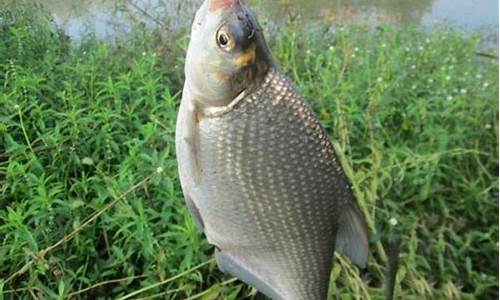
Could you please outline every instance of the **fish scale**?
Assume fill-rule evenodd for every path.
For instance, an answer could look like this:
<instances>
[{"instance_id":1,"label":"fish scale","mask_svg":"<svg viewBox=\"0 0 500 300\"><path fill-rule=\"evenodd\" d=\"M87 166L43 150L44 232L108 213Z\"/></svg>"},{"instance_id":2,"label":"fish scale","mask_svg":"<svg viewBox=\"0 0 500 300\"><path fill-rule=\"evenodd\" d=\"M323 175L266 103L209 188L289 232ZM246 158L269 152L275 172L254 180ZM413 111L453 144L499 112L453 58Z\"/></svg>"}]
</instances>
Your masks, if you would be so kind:
<instances>
[{"instance_id":1,"label":"fish scale","mask_svg":"<svg viewBox=\"0 0 500 300\"><path fill-rule=\"evenodd\" d=\"M335 201L335 194L340 199L351 198L346 179L335 171L336 159L329 140L312 112L290 84L289 80L277 71L271 70L266 78L262 87L241 101L230 111L218 116L205 118L200 121L200 168L202 173L200 185L200 196L207 200L200 209L203 213L206 235L215 246L230 252L234 250L240 255L248 257L245 251L247 247L254 254L271 249L276 249L269 258L278 263L277 269L282 272L271 275L288 287L293 287L294 292L285 299L324 299L326 291L324 283L328 281L334 248L335 216L341 202ZM229 217L227 211L233 212Z\"/></svg>"},{"instance_id":2,"label":"fish scale","mask_svg":"<svg viewBox=\"0 0 500 300\"><path fill-rule=\"evenodd\" d=\"M186 79L176 127L176 149L180 179L186 202L195 222L216 249L215 256L220 269L255 287L264 294L276 300L327 300L328 281L333 262L334 249L346 255L361 268L367 268L368 244L366 226L328 136L310 107L305 102L293 84L278 68L265 42L262 31L253 15L241 0L205 0L195 16L186 61Z\"/></svg>"}]
</instances>

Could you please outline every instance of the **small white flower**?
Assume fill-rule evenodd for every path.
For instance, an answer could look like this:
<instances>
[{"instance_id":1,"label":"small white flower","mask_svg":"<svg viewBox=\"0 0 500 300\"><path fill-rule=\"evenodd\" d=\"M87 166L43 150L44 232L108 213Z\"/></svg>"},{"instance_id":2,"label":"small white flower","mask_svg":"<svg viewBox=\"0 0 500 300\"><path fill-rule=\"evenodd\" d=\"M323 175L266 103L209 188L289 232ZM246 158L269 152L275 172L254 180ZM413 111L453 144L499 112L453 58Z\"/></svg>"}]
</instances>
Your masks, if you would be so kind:
<instances>
[{"instance_id":1,"label":"small white flower","mask_svg":"<svg viewBox=\"0 0 500 300\"><path fill-rule=\"evenodd\" d=\"M421 46L419 46L418 50L421 51L423 51L425 49Z\"/></svg>"},{"instance_id":2,"label":"small white flower","mask_svg":"<svg viewBox=\"0 0 500 300\"><path fill-rule=\"evenodd\" d=\"M477 79L481 79L483 77L482 74L477 74L476 77Z\"/></svg>"},{"instance_id":3,"label":"small white flower","mask_svg":"<svg viewBox=\"0 0 500 300\"><path fill-rule=\"evenodd\" d=\"M161 167L159 167L156 169L156 173L160 174L164 171L163 167L159 166Z\"/></svg>"},{"instance_id":4,"label":"small white flower","mask_svg":"<svg viewBox=\"0 0 500 300\"><path fill-rule=\"evenodd\" d=\"M432 78L428 80L429 83L433 83L434 81Z\"/></svg>"},{"instance_id":5,"label":"small white flower","mask_svg":"<svg viewBox=\"0 0 500 300\"><path fill-rule=\"evenodd\" d=\"M491 129L492 127L492 125L490 124L486 124L485 127L487 129Z\"/></svg>"},{"instance_id":6,"label":"small white flower","mask_svg":"<svg viewBox=\"0 0 500 300\"><path fill-rule=\"evenodd\" d=\"M416 88L416 85L412 85L412 90L416 90L417 86Z\"/></svg>"},{"instance_id":7,"label":"small white flower","mask_svg":"<svg viewBox=\"0 0 500 300\"><path fill-rule=\"evenodd\" d=\"M406 52L409 52L410 50L409 46L408 48L407 46L405 49Z\"/></svg>"},{"instance_id":8,"label":"small white flower","mask_svg":"<svg viewBox=\"0 0 500 300\"><path fill-rule=\"evenodd\" d=\"M306 52L309 56L311 54L311 50L308 49Z\"/></svg>"},{"instance_id":9,"label":"small white flower","mask_svg":"<svg viewBox=\"0 0 500 300\"><path fill-rule=\"evenodd\" d=\"M83 55L86 55L88 53L85 51L83 51Z\"/></svg>"},{"instance_id":10,"label":"small white flower","mask_svg":"<svg viewBox=\"0 0 500 300\"><path fill-rule=\"evenodd\" d=\"M487 83L486 81L483 85L484 88L487 88L489 85L488 81Z\"/></svg>"},{"instance_id":11,"label":"small white flower","mask_svg":"<svg viewBox=\"0 0 500 300\"><path fill-rule=\"evenodd\" d=\"M453 100L453 98L451 95L447 96L446 100L447 99L449 101Z\"/></svg>"},{"instance_id":12,"label":"small white flower","mask_svg":"<svg viewBox=\"0 0 500 300\"><path fill-rule=\"evenodd\" d=\"M142 56L146 56L146 52L142 52Z\"/></svg>"},{"instance_id":13,"label":"small white flower","mask_svg":"<svg viewBox=\"0 0 500 300\"><path fill-rule=\"evenodd\" d=\"M379 83L383 81L382 77L378 77L377 79L377 83L378 81Z\"/></svg>"},{"instance_id":14,"label":"small white flower","mask_svg":"<svg viewBox=\"0 0 500 300\"><path fill-rule=\"evenodd\" d=\"M344 27L339 27L341 28L338 30L343 31L346 29Z\"/></svg>"},{"instance_id":15,"label":"small white flower","mask_svg":"<svg viewBox=\"0 0 500 300\"><path fill-rule=\"evenodd\" d=\"M463 94L466 94L467 92L467 90L466 89L462 89L459 91Z\"/></svg>"},{"instance_id":16,"label":"small white flower","mask_svg":"<svg viewBox=\"0 0 500 300\"><path fill-rule=\"evenodd\" d=\"M86 157L82 159L82 163L85 165L92 166L90 165L94 165L94 161L89 157Z\"/></svg>"},{"instance_id":17,"label":"small white flower","mask_svg":"<svg viewBox=\"0 0 500 300\"><path fill-rule=\"evenodd\" d=\"M357 48L356 46L354 49L355 52L358 52L359 50L358 46Z\"/></svg>"},{"instance_id":18,"label":"small white flower","mask_svg":"<svg viewBox=\"0 0 500 300\"><path fill-rule=\"evenodd\" d=\"M357 56L354 54L352 54L351 57L354 58Z\"/></svg>"},{"instance_id":19,"label":"small white flower","mask_svg":"<svg viewBox=\"0 0 500 300\"><path fill-rule=\"evenodd\" d=\"M412 65L411 68L411 69L415 70L413 69L416 69L416 65Z\"/></svg>"},{"instance_id":20,"label":"small white flower","mask_svg":"<svg viewBox=\"0 0 500 300\"><path fill-rule=\"evenodd\" d=\"M333 51L334 50L334 46L330 46L329 49L331 51Z\"/></svg>"},{"instance_id":21,"label":"small white flower","mask_svg":"<svg viewBox=\"0 0 500 300\"><path fill-rule=\"evenodd\" d=\"M394 226L398 225L398 221L397 219L393 217L393 218L390 219L389 222L390 225Z\"/></svg>"},{"instance_id":22,"label":"small white flower","mask_svg":"<svg viewBox=\"0 0 500 300\"><path fill-rule=\"evenodd\" d=\"M430 40L430 39L427 38L425 41L428 45L431 41Z\"/></svg>"},{"instance_id":23,"label":"small white flower","mask_svg":"<svg viewBox=\"0 0 500 300\"><path fill-rule=\"evenodd\" d=\"M382 45L382 48L386 48L387 46L384 42Z\"/></svg>"},{"instance_id":24,"label":"small white flower","mask_svg":"<svg viewBox=\"0 0 500 300\"><path fill-rule=\"evenodd\" d=\"M465 72L464 75L465 76L469 76L469 72Z\"/></svg>"},{"instance_id":25,"label":"small white flower","mask_svg":"<svg viewBox=\"0 0 500 300\"><path fill-rule=\"evenodd\" d=\"M18 109L20 108L18 104L16 104L15 106L14 104L14 109L16 110L20 110Z\"/></svg>"},{"instance_id":26,"label":"small white flower","mask_svg":"<svg viewBox=\"0 0 500 300\"><path fill-rule=\"evenodd\" d=\"M452 80L451 79L451 76L446 76L445 80L446 79L448 81Z\"/></svg>"}]
</instances>

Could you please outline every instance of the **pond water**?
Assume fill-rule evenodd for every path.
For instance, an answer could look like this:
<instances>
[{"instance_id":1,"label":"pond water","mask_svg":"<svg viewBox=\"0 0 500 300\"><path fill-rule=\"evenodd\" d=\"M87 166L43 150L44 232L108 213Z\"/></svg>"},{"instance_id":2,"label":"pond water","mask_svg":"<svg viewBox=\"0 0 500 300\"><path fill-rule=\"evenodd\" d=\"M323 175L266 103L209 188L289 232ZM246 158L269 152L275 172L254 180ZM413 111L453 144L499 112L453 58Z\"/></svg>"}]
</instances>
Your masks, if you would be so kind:
<instances>
[{"instance_id":1,"label":"pond water","mask_svg":"<svg viewBox=\"0 0 500 300\"><path fill-rule=\"evenodd\" d=\"M260 20L270 20L278 26L291 17L300 17L306 24L321 20L337 24L341 23L358 22L376 24L380 22L405 23L418 24L425 28L429 28L438 23L445 23L453 27L462 29L466 31L483 31L490 47L498 48L498 0L271 0L249 0L247 1L258 14ZM42 4L52 13L57 24L62 27L71 38L78 41L84 32L92 31L100 38L109 38L126 34L137 21L144 22L145 26L155 26L159 24L166 24L171 28L187 28L196 9L203 0L45 0L37 0Z\"/></svg>"}]
</instances>

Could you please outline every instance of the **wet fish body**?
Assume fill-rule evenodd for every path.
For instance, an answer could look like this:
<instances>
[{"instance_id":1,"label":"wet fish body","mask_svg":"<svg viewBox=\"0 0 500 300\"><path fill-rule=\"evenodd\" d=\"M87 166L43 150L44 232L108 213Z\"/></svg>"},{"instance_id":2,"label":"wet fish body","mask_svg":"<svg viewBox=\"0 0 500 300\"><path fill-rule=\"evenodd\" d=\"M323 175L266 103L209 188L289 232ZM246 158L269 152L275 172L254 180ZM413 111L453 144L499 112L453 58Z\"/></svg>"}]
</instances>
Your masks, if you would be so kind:
<instances>
[{"instance_id":1,"label":"wet fish body","mask_svg":"<svg viewBox=\"0 0 500 300\"><path fill-rule=\"evenodd\" d=\"M329 138L322 128L317 118L292 83L275 65L265 60L258 62L258 47L268 47L257 43L254 49L257 76L250 76L249 89L229 99L225 105L205 105L209 99L195 100L202 95L194 93L189 81L189 70L178 120L176 138L180 177L187 204L194 218L207 237L208 241L216 247L216 258L220 268L246 282L273 299L294 300L311 300L326 299L329 278L335 249L345 254L361 267L366 267L368 251L366 227ZM248 55L246 47L235 56L240 63L242 55ZM222 3L230 9L235 1L226 0Z\"/></svg>"}]
</instances>

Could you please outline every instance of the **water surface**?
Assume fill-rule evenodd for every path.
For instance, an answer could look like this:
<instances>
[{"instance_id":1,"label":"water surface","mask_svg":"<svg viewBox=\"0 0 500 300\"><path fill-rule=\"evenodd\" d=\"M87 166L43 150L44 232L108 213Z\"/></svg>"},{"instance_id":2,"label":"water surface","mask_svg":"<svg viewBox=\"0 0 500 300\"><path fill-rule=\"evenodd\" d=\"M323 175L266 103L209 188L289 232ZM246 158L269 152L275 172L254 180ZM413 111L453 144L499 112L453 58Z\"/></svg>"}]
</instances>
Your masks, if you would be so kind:
<instances>
[{"instance_id":1,"label":"water surface","mask_svg":"<svg viewBox=\"0 0 500 300\"><path fill-rule=\"evenodd\" d=\"M484 32L489 40L493 40L490 46L498 47L498 0L374 0L248 0L249 4L256 10L261 20L268 20L280 26L290 18L301 18L305 25L319 20L339 24L353 22L375 24L382 22L388 22L400 24L415 24L427 28L431 28L438 23L445 23L452 27L462 29L469 32L480 31ZM139 21L150 27L167 24L167 27L179 29L187 28L196 9L202 1L197 0L73 0L37 0L48 8L57 24L61 26L72 39L79 40L84 32L94 32L98 38L110 38L126 34Z\"/></svg>"}]
</instances>

